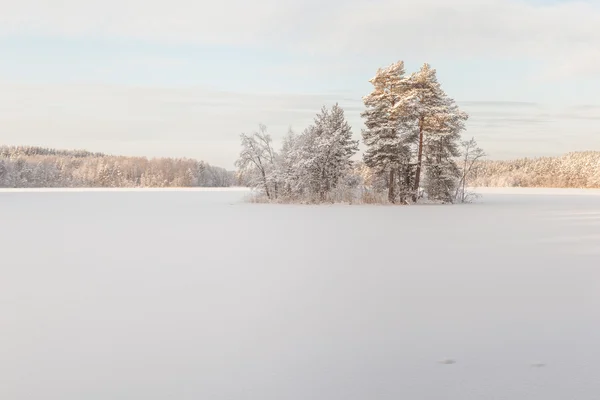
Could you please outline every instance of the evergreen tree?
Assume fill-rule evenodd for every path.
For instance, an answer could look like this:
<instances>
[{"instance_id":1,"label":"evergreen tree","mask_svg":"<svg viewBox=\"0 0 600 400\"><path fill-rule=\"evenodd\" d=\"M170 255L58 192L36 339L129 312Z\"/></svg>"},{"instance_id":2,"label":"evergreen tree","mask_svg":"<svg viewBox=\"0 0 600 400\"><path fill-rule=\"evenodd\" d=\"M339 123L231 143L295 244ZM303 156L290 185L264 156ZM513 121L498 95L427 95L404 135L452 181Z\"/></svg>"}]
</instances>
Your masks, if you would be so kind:
<instances>
[{"instance_id":1,"label":"evergreen tree","mask_svg":"<svg viewBox=\"0 0 600 400\"><path fill-rule=\"evenodd\" d=\"M388 200L393 203L396 199L395 186L403 183L407 180L399 179L397 183L395 176L397 172L404 171L409 168L410 152L409 144L412 136L409 122L403 120L398 105L401 101L405 91L404 66L403 61L399 61L386 68L380 68L374 78L369 81L373 86L373 91L362 99L367 109L362 114L366 128L362 132L363 141L367 147L363 157L365 164L379 173L388 174Z\"/></svg>"},{"instance_id":2,"label":"evergreen tree","mask_svg":"<svg viewBox=\"0 0 600 400\"><path fill-rule=\"evenodd\" d=\"M336 188L340 180L348 171L352 164L351 158L358 150L358 141L353 141L351 128L345 118L343 109L336 103L329 111L324 106L315 119L315 125L307 130L308 139L304 142L309 145L305 150L305 155L310 161L309 169L312 177L313 193L318 194L320 202L325 200L326 195Z\"/></svg>"},{"instance_id":3,"label":"evergreen tree","mask_svg":"<svg viewBox=\"0 0 600 400\"><path fill-rule=\"evenodd\" d=\"M345 118L343 109L337 103L329 109L325 107L315 116L314 123L305 129L299 136L290 132L284 140L278 166L278 174L281 178L285 193L291 198L297 199L302 198L313 201L324 201L331 192L338 187L343 178L348 174L352 165L351 157L358 151L358 141L352 140L352 133L351 128Z\"/></svg>"},{"instance_id":4,"label":"evergreen tree","mask_svg":"<svg viewBox=\"0 0 600 400\"><path fill-rule=\"evenodd\" d=\"M307 167L305 149L307 146L306 142L307 136L304 131L300 136L296 134L290 129L284 138L277 166L277 176L280 183L282 194L287 200L292 200L301 198L305 196L310 178L306 173Z\"/></svg>"},{"instance_id":5,"label":"evergreen tree","mask_svg":"<svg viewBox=\"0 0 600 400\"><path fill-rule=\"evenodd\" d=\"M400 119L409 126L413 126L416 132L416 164L413 183L413 201L417 201L424 161L430 170L426 189L431 192L431 197L437 200L446 200L451 198L450 194L456 184L453 180L458 179L458 170L452 158L459 155L458 148L460 133L465 127L464 122L468 119L468 115L460 110L453 100L446 95L437 79L436 71L425 63L420 70L405 78L402 86L404 90L400 99L394 106L396 112L400 115Z\"/></svg>"}]
</instances>

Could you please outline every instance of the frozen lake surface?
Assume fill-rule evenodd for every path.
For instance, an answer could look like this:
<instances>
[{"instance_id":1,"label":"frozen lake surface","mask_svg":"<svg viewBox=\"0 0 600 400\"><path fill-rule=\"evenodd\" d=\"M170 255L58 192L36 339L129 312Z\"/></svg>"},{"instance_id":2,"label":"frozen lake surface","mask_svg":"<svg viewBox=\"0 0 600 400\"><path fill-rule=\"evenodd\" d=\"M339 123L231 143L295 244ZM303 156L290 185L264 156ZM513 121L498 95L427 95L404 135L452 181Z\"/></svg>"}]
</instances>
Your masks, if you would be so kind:
<instances>
[{"instance_id":1,"label":"frozen lake surface","mask_svg":"<svg viewBox=\"0 0 600 400\"><path fill-rule=\"evenodd\" d=\"M123 400L127 399L220 400L454 400L477 399L537 400L597 400L600 396L600 191L487 189L477 204L448 206L339 206L258 205L243 203L245 191L0 191L0 398L8 400Z\"/></svg>"}]
</instances>

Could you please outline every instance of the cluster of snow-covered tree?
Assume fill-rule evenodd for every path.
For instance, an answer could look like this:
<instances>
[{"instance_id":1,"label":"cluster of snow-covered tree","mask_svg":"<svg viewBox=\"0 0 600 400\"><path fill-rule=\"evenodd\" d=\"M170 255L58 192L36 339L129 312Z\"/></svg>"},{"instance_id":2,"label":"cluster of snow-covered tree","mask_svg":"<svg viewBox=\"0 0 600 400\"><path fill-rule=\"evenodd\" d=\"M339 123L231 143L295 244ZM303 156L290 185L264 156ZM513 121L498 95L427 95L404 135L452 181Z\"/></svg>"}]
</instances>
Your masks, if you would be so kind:
<instances>
[{"instance_id":1,"label":"cluster of snow-covered tree","mask_svg":"<svg viewBox=\"0 0 600 400\"><path fill-rule=\"evenodd\" d=\"M406 75L403 62L399 61L385 68L380 68L370 81L373 91L362 99L366 108L361 115L366 128L361 133L366 149L360 162L354 162L352 158L358 152L359 140L353 140L351 128L344 116L344 110L337 104L330 108L322 108L312 124L299 134L289 131L279 152L274 150L272 140L263 125L255 134L241 134L242 151L237 162L238 172L253 187L259 191L258 199L286 202L320 202L327 201L413 203L423 199L440 202L466 201L465 182L475 161L484 155L474 140L462 141L461 135L468 117L443 90L436 77L436 71L426 64L417 72Z\"/></svg>"},{"instance_id":2,"label":"cluster of snow-covered tree","mask_svg":"<svg viewBox=\"0 0 600 400\"><path fill-rule=\"evenodd\" d=\"M201 161L186 159L130 157L116 156L80 151L56 150L37 147L16 147L0 146L0 187L19 188L62 187L226 187L234 184L235 174L222 168L213 166Z\"/></svg>"},{"instance_id":3,"label":"cluster of snow-covered tree","mask_svg":"<svg viewBox=\"0 0 600 400\"><path fill-rule=\"evenodd\" d=\"M594 151L574 152L558 157L525 158L507 161L478 161L472 171L472 175L468 182L470 186L491 187L539 187L562 188L600 188L600 152Z\"/></svg>"}]
</instances>

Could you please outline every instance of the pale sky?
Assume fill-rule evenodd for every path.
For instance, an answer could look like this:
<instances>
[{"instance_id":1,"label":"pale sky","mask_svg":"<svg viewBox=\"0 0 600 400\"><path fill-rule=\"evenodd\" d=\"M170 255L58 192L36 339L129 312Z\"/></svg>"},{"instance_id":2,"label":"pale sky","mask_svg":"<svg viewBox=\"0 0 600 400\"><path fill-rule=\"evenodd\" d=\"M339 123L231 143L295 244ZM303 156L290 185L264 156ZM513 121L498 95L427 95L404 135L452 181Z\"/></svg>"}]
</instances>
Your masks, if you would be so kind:
<instances>
[{"instance_id":1,"label":"pale sky","mask_svg":"<svg viewBox=\"0 0 600 400\"><path fill-rule=\"evenodd\" d=\"M492 158L550 155L579 150L600 150L600 0L577 1L561 0L332 0L323 3L315 0L221 0L217 2L197 0L0 0L0 143L84 149L127 155L193 157L231 169L239 151L239 133L254 131L259 123L265 123L276 141L291 127L298 132L305 128L322 106L339 102L344 108L358 140L361 128L362 97L370 91L369 80L381 66L403 59L410 73L426 61L436 68L443 87L471 116L464 136L474 136Z\"/></svg>"}]
</instances>

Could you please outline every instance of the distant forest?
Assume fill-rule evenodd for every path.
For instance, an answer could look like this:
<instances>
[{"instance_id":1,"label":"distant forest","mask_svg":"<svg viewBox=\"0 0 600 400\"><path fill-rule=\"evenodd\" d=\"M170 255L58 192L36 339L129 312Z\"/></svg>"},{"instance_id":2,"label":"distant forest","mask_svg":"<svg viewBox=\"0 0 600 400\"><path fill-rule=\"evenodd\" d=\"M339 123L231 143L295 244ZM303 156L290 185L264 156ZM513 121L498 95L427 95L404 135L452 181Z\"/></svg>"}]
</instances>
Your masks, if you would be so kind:
<instances>
[{"instance_id":1,"label":"distant forest","mask_svg":"<svg viewBox=\"0 0 600 400\"><path fill-rule=\"evenodd\" d=\"M13 146L0 146L0 188L80 187L225 187L249 184L239 180L234 172L199 161L191 159L161 158L149 159L142 157L113 156L100 153L81 150L60 150L37 147ZM480 159L473 167L467 179L468 186L479 187L537 187L560 188L600 188L600 150L568 153L558 157L541 157L499 161ZM366 180L370 172L362 162L357 162L351 173L357 179Z\"/></svg>"},{"instance_id":2,"label":"distant forest","mask_svg":"<svg viewBox=\"0 0 600 400\"><path fill-rule=\"evenodd\" d=\"M470 186L489 187L535 187L558 188L600 188L600 151L570 152L560 157L549 157L525 158L507 161L500 161L482 160L473 168L469 181Z\"/></svg>"},{"instance_id":3,"label":"distant forest","mask_svg":"<svg viewBox=\"0 0 600 400\"><path fill-rule=\"evenodd\" d=\"M184 158L155 158L115 156L79 150L58 150L38 147L8 146L0 146L0 187L9 188L76 187L128 187L227 187L235 184L234 173L223 168L212 166L205 162Z\"/></svg>"},{"instance_id":4,"label":"distant forest","mask_svg":"<svg viewBox=\"0 0 600 400\"><path fill-rule=\"evenodd\" d=\"M210 165L206 162L183 158L154 158L115 156L81 150L60 150L37 147L13 146L0 146L0 188L81 187L226 187L249 184L240 180L233 171ZM540 157L498 161L481 159L476 162L467 179L468 186L477 187L536 187L559 188L600 188L600 150L568 153L558 157ZM364 181L371 179L372 172L361 162L357 162L350 174L350 179Z\"/></svg>"}]
</instances>

